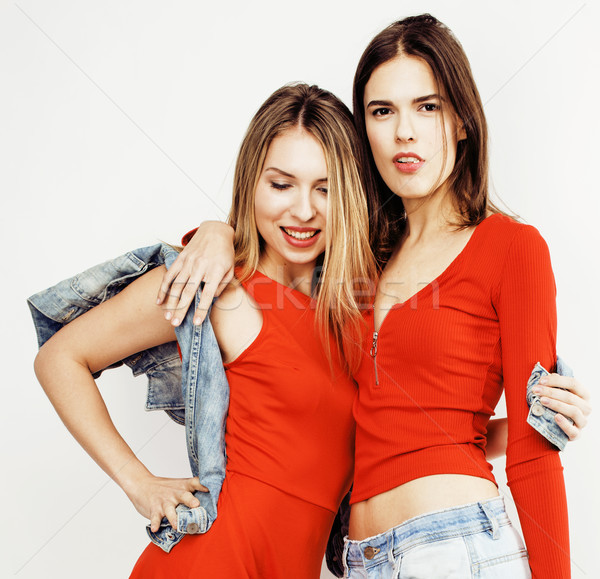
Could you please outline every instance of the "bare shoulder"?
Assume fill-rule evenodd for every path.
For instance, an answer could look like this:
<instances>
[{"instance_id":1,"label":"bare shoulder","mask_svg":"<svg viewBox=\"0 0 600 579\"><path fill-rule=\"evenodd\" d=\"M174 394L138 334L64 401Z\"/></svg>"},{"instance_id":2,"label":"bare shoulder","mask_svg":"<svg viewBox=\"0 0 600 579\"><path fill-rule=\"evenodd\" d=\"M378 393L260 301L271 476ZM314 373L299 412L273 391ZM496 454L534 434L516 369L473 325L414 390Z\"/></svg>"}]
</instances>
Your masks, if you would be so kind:
<instances>
[{"instance_id":1,"label":"bare shoulder","mask_svg":"<svg viewBox=\"0 0 600 579\"><path fill-rule=\"evenodd\" d=\"M260 309L254 300L235 278L223 292L212 308L210 318L225 363L231 362L254 341L260 332L263 320Z\"/></svg>"}]
</instances>

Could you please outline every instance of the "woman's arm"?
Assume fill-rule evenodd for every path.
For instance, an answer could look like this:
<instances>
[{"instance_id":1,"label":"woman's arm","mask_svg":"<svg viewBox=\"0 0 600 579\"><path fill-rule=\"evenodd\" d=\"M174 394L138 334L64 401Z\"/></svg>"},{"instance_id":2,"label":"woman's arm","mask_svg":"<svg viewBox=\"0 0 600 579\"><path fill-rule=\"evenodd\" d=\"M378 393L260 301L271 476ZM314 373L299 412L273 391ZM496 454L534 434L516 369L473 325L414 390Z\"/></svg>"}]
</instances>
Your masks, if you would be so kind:
<instances>
[{"instance_id":1,"label":"woman's arm","mask_svg":"<svg viewBox=\"0 0 600 579\"><path fill-rule=\"evenodd\" d=\"M499 322L503 374L508 420L508 440L506 468L508 483L518 511L521 526L529 554L529 561L534 577L568 577L570 568L568 517L562 467L557 448L531 428L526 420L529 409L525 397L527 382L536 361L545 367L554 367L556 360L556 292L548 248L541 236L533 227L514 224L515 229L508 229L506 235L512 236L499 277L494 303Z\"/></svg>"},{"instance_id":2,"label":"woman's arm","mask_svg":"<svg viewBox=\"0 0 600 579\"><path fill-rule=\"evenodd\" d=\"M508 425L506 417L499 419L493 419L489 421L487 431L486 455L488 460L491 460L505 455L506 453L508 433Z\"/></svg>"},{"instance_id":3,"label":"woman's arm","mask_svg":"<svg viewBox=\"0 0 600 579\"><path fill-rule=\"evenodd\" d=\"M158 292L157 304L163 304L165 318L171 321L173 326L178 326L184 318L189 307L201 283L204 283L203 291L192 323L197 325L201 324L214 297L219 296L229 282L233 279L234 269L233 229L227 224L216 221L202 222L195 235L192 231L183 238L185 247L164 276Z\"/></svg>"},{"instance_id":4,"label":"woman's arm","mask_svg":"<svg viewBox=\"0 0 600 579\"><path fill-rule=\"evenodd\" d=\"M152 475L136 456L117 431L114 425L94 380L92 374L123 358L156 345L175 340L174 329L164 318L160 307L153 302L165 269L161 266L142 276L113 298L87 312L60 330L40 349L34 364L37 377L60 417L73 436L106 473L123 489L140 514L150 519L152 531L157 531L162 517L166 516L173 527L177 526L176 505L182 503L190 507L197 507L199 502L191 492L205 489L196 478L178 479L163 478Z\"/></svg>"}]
</instances>

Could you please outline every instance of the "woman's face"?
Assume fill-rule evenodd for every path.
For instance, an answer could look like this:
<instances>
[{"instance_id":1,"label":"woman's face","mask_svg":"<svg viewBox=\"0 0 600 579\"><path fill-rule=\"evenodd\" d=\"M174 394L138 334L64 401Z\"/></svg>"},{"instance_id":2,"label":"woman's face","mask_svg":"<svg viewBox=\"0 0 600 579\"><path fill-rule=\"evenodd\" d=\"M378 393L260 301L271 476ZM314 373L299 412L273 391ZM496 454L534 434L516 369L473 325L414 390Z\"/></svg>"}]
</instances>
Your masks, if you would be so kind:
<instances>
[{"instance_id":1,"label":"woman's face","mask_svg":"<svg viewBox=\"0 0 600 579\"><path fill-rule=\"evenodd\" d=\"M323 150L319 142L301 127L288 130L274 139L269 147L255 193L255 217L258 230L265 243L264 251L269 260L278 265L314 264L317 258L325 249L325 233L327 210L327 166Z\"/></svg>"},{"instance_id":2,"label":"woman's face","mask_svg":"<svg viewBox=\"0 0 600 579\"><path fill-rule=\"evenodd\" d=\"M420 58L403 55L385 63L374 70L365 88L364 98L366 131L376 165L384 181L393 192L406 200L422 198L438 190L452 172L455 163L457 142L466 137L463 128L445 94L440 94L430 66ZM446 151L444 155L444 138L446 143ZM442 118L442 106L445 112Z\"/></svg>"}]
</instances>

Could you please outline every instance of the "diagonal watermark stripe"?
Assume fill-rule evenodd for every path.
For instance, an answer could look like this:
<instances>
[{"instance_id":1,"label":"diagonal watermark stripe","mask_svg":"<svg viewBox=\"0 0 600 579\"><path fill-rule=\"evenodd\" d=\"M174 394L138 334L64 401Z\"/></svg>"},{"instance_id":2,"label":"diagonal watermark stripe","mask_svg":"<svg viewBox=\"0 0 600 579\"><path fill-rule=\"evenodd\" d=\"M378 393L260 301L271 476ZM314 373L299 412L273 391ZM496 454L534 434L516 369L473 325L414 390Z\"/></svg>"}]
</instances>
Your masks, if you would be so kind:
<instances>
[{"instance_id":1,"label":"diagonal watermark stripe","mask_svg":"<svg viewBox=\"0 0 600 579\"><path fill-rule=\"evenodd\" d=\"M95 86L130 123L151 142L154 146L190 183L212 203L223 216L227 216L227 212L223 210L177 162L118 104L74 59L28 14L15 2L16 7L79 71L82 74Z\"/></svg>"},{"instance_id":2,"label":"diagonal watermark stripe","mask_svg":"<svg viewBox=\"0 0 600 579\"><path fill-rule=\"evenodd\" d=\"M15 571L14 575L18 575L27 565L55 539L77 516L80 512L84 510L86 506L92 502L112 480L109 476L108 479L69 517L44 543ZM172 421L168 418L160 428L154 432L147 441L140 446L134 453L136 456ZM117 473L130 463L128 462L123 464Z\"/></svg>"},{"instance_id":3,"label":"diagonal watermark stripe","mask_svg":"<svg viewBox=\"0 0 600 579\"><path fill-rule=\"evenodd\" d=\"M549 45L554 38L559 35L562 30L585 8L586 4L584 3L547 39L547 40L505 81L484 103L484 107L493 99L523 70L545 47Z\"/></svg>"}]
</instances>

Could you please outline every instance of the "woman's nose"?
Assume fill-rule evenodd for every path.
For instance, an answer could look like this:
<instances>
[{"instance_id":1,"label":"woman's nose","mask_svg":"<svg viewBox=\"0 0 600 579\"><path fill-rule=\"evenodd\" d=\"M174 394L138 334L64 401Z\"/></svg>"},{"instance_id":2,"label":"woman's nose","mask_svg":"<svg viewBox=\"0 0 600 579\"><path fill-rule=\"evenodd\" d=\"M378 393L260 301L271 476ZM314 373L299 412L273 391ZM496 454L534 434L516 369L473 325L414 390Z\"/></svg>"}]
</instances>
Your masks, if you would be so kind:
<instances>
[{"instance_id":1,"label":"woman's nose","mask_svg":"<svg viewBox=\"0 0 600 579\"><path fill-rule=\"evenodd\" d=\"M292 215L303 222L307 222L314 218L316 214L316 209L313 202L311 191L298 191L298 193L295 197L291 210Z\"/></svg>"},{"instance_id":2,"label":"woman's nose","mask_svg":"<svg viewBox=\"0 0 600 579\"><path fill-rule=\"evenodd\" d=\"M395 138L397 142L401 143L412 142L415 140L414 127L409 113L407 112L397 114L397 122L395 134Z\"/></svg>"}]
</instances>

